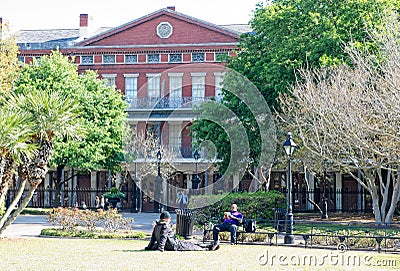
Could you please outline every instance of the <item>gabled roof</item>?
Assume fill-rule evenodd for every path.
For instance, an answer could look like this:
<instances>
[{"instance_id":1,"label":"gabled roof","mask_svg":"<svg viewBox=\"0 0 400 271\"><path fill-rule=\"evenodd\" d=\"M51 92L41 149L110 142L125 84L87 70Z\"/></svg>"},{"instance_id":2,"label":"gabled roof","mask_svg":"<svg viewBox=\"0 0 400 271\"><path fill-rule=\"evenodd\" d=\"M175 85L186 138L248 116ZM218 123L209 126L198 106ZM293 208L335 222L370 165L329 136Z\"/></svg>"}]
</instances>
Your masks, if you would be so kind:
<instances>
[{"instance_id":1,"label":"gabled roof","mask_svg":"<svg viewBox=\"0 0 400 271\"><path fill-rule=\"evenodd\" d=\"M144 23L164 15L166 15L182 21L202 27L212 31L218 32L221 34L237 39L241 32L234 30L231 28L219 26L202 20L186 15L167 8L164 8L134 20L122 25L101 33L97 35L91 37L83 41L78 43L77 46L86 46L97 42L122 32Z\"/></svg>"},{"instance_id":2,"label":"gabled roof","mask_svg":"<svg viewBox=\"0 0 400 271\"><path fill-rule=\"evenodd\" d=\"M15 37L16 35L16 43L34 43L57 42L64 42L73 41L79 38L79 29L49 29L45 30L23 30L16 32Z\"/></svg>"}]
</instances>

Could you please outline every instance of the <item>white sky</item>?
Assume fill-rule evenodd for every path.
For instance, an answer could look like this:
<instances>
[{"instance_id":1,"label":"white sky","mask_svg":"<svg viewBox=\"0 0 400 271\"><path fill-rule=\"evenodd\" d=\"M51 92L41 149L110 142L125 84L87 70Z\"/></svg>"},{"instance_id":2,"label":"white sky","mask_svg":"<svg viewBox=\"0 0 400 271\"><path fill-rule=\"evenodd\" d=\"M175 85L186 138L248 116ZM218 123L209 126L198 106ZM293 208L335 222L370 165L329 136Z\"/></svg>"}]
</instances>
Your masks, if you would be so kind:
<instances>
[{"instance_id":1,"label":"white sky","mask_svg":"<svg viewBox=\"0 0 400 271\"><path fill-rule=\"evenodd\" d=\"M133 20L168 6L175 6L177 11L193 17L219 25L226 24L237 24L248 23L251 18L252 11L255 9L257 3L266 1L258 0L68 0L64 1L46 0L1 0L0 9L0 16L11 25L11 32L15 32L19 30L44 29L67 29L79 27L79 14L86 14L93 17L93 23L98 27L115 27Z\"/></svg>"}]
</instances>

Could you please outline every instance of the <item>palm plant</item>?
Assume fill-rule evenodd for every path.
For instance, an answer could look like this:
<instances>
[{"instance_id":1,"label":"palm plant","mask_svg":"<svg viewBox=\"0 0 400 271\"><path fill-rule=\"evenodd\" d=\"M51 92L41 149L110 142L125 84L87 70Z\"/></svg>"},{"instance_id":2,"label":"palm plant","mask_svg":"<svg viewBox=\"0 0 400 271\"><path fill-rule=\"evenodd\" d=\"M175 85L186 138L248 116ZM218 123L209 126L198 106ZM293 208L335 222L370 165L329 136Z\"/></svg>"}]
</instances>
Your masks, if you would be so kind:
<instances>
[{"instance_id":1,"label":"palm plant","mask_svg":"<svg viewBox=\"0 0 400 271\"><path fill-rule=\"evenodd\" d=\"M28 139L32 136L31 124L27 121L27 115L25 114L17 113L13 111L8 107L0 107L0 113L2 117L0 119L0 210L2 210L5 204L6 195L12 179L16 167L21 160L21 156L32 157L35 146L27 143Z\"/></svg>"},{"instance_id":2,"label":"palm plant","mask_svg":"<svg viewBox=\"0 0 400 271\"><path fill-rule=\"evenodd\" d=\"M54 91L41 91L32 89L24 94L13 94L7 101L7 105L14 113L26 115L27 122L31 124L32 134L26 142L26 143L37 147L32 156L23 153L21 156L21 162L18 167L18 174L21 180L19 192L5 214L0 221L0 234L11 224L20 213L27 205L31 199L35 190L44 178L48 170L48 163L53 152L54 141L56 137L60 136L67 137L78 137L83 134L79 115L80 107L76 100L61 94ZM22 201L14 211L13 210L20 199L26 184L27 190Z\"/></svg>"}]
</instances>

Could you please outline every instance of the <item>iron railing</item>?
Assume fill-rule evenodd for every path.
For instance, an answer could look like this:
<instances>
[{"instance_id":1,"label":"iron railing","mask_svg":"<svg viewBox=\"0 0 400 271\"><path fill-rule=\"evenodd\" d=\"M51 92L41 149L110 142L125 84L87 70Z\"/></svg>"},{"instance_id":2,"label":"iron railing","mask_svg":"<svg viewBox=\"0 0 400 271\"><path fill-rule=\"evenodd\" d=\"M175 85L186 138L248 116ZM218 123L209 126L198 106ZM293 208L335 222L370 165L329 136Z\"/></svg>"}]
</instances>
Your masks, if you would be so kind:
<instances>
[{"instance_id":1,"label":"iron railing","mask_svg":"<svg viewBox=\"0 0 400 271\"><path fill-rule=\"evenodd\" d=\"M158 97L145 97L141 98L127 99L129 105L129 109L165 109L163 110L182 108L192 108L193 106L203 102L205 102L216 98L214 97Z\"/></svg>"}]
</instances>

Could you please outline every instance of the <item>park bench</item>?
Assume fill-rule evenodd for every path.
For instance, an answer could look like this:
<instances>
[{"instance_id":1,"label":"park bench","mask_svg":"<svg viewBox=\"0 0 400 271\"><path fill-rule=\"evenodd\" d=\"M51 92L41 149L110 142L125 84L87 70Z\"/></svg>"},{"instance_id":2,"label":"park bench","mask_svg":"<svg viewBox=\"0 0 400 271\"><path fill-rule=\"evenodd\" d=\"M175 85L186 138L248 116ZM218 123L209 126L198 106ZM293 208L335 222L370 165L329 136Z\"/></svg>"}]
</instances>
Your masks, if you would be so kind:
<instances>
[{"instance_id":1,"label":"park bench","mask_svg":"<svg viewBox=\"0 0 400 271\"><path fill-rule=\"evenodd\" d=\"M255 224L255 220L253 219L248 219L244 218L238 228L236 234L236 239L235 241L237 245L239 240L243 244L245 239L250 237L252 236L254 237L249 239L258 239L254 236L259 236L264 235L268 238L270 243L272 244L272 240L275 235L276 237L276 232L258 231ZM203 242L205 242L209 240L212 240L212 233L214 225L219 224L217 223L222 223L222 221L217 219L211 219L209 223L204 224L203 231ZM252 223L253 228L249 229L247 226L246 228L247 223ZM226 233L230 235L230 232L226 232ZM252 221L254 222L249 222Z\"/></svg>"}]
</instances>

